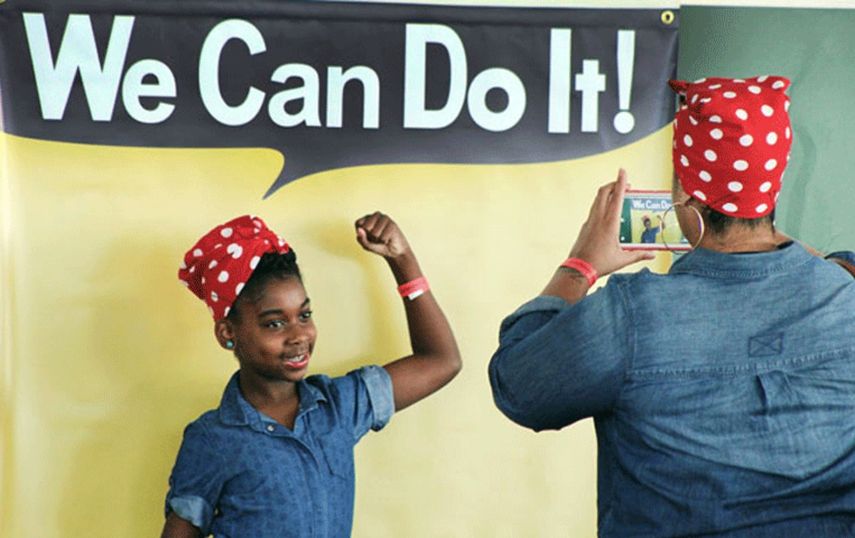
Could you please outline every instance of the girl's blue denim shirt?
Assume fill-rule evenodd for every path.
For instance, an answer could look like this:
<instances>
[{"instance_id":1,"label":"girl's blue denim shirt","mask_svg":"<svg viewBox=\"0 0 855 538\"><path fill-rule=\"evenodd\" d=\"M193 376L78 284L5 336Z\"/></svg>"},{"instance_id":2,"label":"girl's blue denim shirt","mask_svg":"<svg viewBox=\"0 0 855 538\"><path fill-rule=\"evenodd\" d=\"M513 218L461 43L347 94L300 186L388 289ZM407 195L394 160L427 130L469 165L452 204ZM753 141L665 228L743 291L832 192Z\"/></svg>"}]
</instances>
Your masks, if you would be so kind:
<instances>
[{"instance_id":1,"label":"girl's blue denim shirt","mask_svg":"<svg viewBox=\"0 0 855 538\"><path fill-rule=\"evenodd\" d=\"M379 430L389 421L394 411L391 380L385 369L370 365L338 378L316 375L298 382L300 406L292 431L252 407L240 393L237 372L226 386L219 408L209 411L187 426L179 453L169 481L170 487L166 500L166 514L172 511L202 530L202 536L270 538L295 537L333 537L350 536L354 499L354 481L353 446L370 429Z\"/></svg>"},{"instance_id":2,"label":"girl's blue denim shirt","mask_svg":"<svg viewBox=\"0 0 855 538\"><path fill-rule=\"evenodd\" d=\"M598 524L600 536L855 536L855 280L840 266L811 255L795 242L770 253L726 254L700 249L681 257L666 276L644 271L610 276L608 284L572 306L557 297L537 297L503 321L499 346L488 368L496 406L512 420L534 430L559 429L585 417L594 417L598 441Z\"/></svg>"}]
</instances>

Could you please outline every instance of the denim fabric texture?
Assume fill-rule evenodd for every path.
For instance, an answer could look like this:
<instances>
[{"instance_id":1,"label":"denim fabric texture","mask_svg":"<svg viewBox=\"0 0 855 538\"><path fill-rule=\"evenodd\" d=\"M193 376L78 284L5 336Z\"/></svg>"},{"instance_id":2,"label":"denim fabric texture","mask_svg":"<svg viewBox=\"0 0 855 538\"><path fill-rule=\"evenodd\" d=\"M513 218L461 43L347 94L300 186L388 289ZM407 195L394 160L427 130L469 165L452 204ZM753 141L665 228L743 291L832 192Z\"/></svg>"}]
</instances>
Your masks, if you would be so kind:
<instances>
[{"instance_id":1,"label":"denim fabric texture","mask_svg":"<svg viewBox=\"0 0 855 538\"><path fill-rule=\"evenodd\" d=\"M369 429L379 430L389 421L394 411L391 380L384 368L368 366L337 378L318 375L308 377L298 383L300 405L293 431L253 408L242 396L238 383L239 372L234 374L224 392L219 408L209 411L186 427L182 444L169 480L170 488L166 498L166 515L172 511L201 529L203 536L213 535L218 538L345 537L351 533L354 497L353 447Z\"/></svg>"},{"instance_id":2,"label":"denim fabric texture","mask_svg":"<svg viewBox=\"0 0 855 538\"><path fill-rule=\"evenodd\" d=\"M499 348L490 362L489 375L496 405L512 420L534 430L559 429L585 417L594 417L598 443L598 527L600 536L667 536L824 537L855 536L855 279L830 262L809 254L796 242L772 252L729 255L699 248L681 257L666 276L645 271L611 276L606 285L573 306L556 297L536 297L502 322Z\"/></svg>"}]
</instances>

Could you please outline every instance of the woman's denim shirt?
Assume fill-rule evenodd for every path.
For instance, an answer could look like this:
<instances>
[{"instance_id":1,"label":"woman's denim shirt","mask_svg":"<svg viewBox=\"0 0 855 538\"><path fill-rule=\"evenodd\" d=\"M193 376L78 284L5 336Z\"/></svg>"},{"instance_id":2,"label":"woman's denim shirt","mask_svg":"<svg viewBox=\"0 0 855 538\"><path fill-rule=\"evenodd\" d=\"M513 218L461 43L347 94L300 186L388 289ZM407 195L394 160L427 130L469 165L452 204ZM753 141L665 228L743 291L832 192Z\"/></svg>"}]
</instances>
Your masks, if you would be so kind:
<instances>
[{"instance_id":1,"label":"woman's denim shirt","mask_svg":"<svg viewBox=\"0 0 855 538\"><path fill-rule=\"evenodd\" d=\"M572 306L558 297L540 297L524 305L502 323L499 348L490 362L489 373L496 405L512 420L534 430L559 429L585 417L594 417L598 441L598 525L601 536L676 536L709 533L739 536L855 536L855 280L839 266L811 255L796 243L770 253L726 254L700 249L681 257L666 276L647 272L611 276L606 286Z\"/></svg>"}]
</instances>

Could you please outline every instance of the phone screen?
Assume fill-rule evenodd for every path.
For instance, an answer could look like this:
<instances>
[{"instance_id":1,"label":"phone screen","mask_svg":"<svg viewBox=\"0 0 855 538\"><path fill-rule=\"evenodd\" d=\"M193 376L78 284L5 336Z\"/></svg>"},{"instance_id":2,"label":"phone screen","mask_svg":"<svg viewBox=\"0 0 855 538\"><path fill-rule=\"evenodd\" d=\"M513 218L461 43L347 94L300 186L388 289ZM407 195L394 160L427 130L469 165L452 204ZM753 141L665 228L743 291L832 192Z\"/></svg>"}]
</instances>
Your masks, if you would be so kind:
<instances>
[{"instance_id":1,"label":"phone screen","mask_svg":"<svg viewBox=\"0 0 855 538\"><path fill-rule=\"evenodd\" d=\"M690 250L690 246L680 230L674 210L668 210L672 204L670 191L660 190L628 190L625 195L621 218L620 241L624 249L674 250Z\"/></svg>"}]
</instances>

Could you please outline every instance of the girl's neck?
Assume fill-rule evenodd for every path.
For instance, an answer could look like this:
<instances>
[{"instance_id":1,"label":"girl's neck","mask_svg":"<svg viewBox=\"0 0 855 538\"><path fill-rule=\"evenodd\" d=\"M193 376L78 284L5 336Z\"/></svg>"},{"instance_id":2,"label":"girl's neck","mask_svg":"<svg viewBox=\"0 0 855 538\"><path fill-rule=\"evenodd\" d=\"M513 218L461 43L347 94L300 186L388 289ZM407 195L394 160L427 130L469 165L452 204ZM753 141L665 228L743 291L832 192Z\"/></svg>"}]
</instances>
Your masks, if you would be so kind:
<instances>
[{"instance_id":1,"label":"girl's neck","mask_svg":"<svg viewBox=\"0 0 855 538\"><path fill-rule=\"evenodd\" d=\"M288 381L272 381L247 375L241 372L239 376L239 384L242 395L255 409L266 414L281 424L292 429L299 406L299 394L296 383Z\"/></svg>"}]
</instances>

